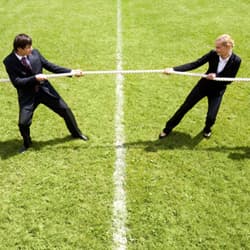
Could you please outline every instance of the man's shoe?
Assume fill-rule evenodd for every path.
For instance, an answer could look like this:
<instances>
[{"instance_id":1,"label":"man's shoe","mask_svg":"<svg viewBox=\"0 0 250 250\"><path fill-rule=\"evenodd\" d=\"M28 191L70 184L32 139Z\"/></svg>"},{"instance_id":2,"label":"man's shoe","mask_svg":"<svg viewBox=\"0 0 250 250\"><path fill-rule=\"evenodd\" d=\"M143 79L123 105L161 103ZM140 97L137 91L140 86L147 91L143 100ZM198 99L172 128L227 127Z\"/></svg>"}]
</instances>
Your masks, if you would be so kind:
<instances>
[{"instance_id":1,"label":"man's shoe","mask_svg":"<svg viewBox=\"0 0 250 250\"><path fill-rule=\"evenodd\" d=\"M159 135L159 139L163 139L167 137L169 134L162 131Z\"/></svg>"},{"instance_id":2,"label":"man's shoe","mask_svg":"<svg viewBox=\"0 0 250 250\"><path fill-rule=\"evenodd\" d=\"M78 138L85 141L88 141L89 139L86 135L80 134L81 135L73 136L73 138Z\"/></svg>"},{"instance_id":3,"label":"man's shoe","mask_svg":"<svg viewBox=\"0 0 250 250\"><path fill-rule=\"evenodd\" d=\"M207 139L209 139L211 137L212 133L211 129L210 131L204 131L203 133L203 137Z\"/></svg>"}]
</instances>

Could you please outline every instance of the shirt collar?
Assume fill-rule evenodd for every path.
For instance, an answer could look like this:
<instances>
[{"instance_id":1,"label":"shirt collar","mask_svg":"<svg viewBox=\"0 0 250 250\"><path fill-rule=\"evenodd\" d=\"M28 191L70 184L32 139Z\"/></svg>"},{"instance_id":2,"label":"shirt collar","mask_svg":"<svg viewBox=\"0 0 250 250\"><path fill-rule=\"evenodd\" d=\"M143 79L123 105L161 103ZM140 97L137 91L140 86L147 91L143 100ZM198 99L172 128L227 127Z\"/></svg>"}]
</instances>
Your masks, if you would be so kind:
<instances>
[{"instance_id":1,"label":"shirt collar","mask_svg":"<svg viewBox=\"0 0 250 250\"><path fill-rule=\"evenodd\" d=\"M23 57L27 58L27 56L21 56L16 53L15 54L16 56L19 60L20 62Z\"/></svg>"},{"instance_id":2,"label":"shirt collar","mask_svg":"<svg viewBox=\"0 0 250 250\"><path fill-rule=\"evenodd\" d=\"M228 57L224 59L220 56L219 57L219 61L222 62L227 62L231 56L232 54L231 52Z\"/></svg>"}]
</instances>

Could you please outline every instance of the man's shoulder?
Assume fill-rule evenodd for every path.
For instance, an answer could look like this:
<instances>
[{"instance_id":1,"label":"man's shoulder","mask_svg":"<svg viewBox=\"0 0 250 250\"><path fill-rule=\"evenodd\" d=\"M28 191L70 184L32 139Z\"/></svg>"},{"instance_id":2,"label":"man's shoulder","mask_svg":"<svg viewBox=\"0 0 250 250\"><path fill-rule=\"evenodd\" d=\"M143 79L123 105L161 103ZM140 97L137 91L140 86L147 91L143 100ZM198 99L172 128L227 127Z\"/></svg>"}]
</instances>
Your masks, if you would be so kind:
<instances>
[{"instance_id":1,"label":"man's shoulder","mask_svg":"<svg viewBox=\"0 0 250 250\"><path fill-rule=\"evenodd\" d=\"M14 58L15 60L15 56L14 52L12 52L4 58L3 62L5 65L9 63L7 62L13 62Z\"/></svg>"},{"instance_id":2,"label":"man's shoulder","mask_svg":"<svg viewBox=\"0 0 250 250\"><path fill-rule=\"evenodd\" d=\"M33 48L31 54L34 55L40 56L40 54L39 50L34 48L34 50Z\"/></svg>"}]
</instances>

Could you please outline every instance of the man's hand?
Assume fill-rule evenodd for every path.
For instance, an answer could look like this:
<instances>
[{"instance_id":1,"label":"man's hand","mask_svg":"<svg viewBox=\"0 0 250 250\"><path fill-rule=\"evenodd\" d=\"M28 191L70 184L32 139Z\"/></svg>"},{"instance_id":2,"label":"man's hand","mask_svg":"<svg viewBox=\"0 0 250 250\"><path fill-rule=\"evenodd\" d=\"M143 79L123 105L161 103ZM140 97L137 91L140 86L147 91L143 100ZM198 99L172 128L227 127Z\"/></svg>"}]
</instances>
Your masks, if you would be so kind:
<instances>
[{"instance_id":1,"label":"man's hand","mask_svg":"<svg viewBox=\"0 0 250 250\"><path fill-rule=\"evenodd\" d=\"M216 76L216 74L214 73L209 73L206 78L206 79L210 80L214 80L214 79Z\"/></svg>"},{"instance_id":2,"label":"man's hand","mask_svg":"<svg viewBox=\"0 0 250 250\"><path fill-rule=\"evenodd\" d=\"M174 71L173 68L167 68L164 70L164 74L170 75L168 74L170 74Z\"/></svg>"},{"instance_id":3,"label":"man's hand","mask_svg":"<svg viewBox=\"0 0 250 250\"><path fill-rule=\"evenodd\" d=\"M75 76L80 77L84 75L83 71L79 69L75 69L77 70L72 70L71 73Z\"/></svg>"},{"instance_id":4,"label":"man's hand","mask_svg":"<svg viewBox=\"0 0 250 250\"><path fill-rule=\"evenodd\" d=\"M41 81L47 80L46 76L43 74L39 74L35 75L36 80L40 82L41 83L43 82Z\"/></svg>"}]
</instances>

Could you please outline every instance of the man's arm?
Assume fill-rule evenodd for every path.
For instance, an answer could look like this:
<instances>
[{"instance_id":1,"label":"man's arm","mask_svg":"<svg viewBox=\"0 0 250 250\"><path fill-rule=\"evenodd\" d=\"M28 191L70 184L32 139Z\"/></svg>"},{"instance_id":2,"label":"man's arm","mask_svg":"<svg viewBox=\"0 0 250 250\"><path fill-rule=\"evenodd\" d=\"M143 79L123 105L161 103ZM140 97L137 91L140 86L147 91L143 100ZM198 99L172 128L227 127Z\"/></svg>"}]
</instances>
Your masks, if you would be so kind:
<instances>
[{"instance_id":1,"label":"man's arm","mask_svg":"<svg viewBox=\"0 0 250 250\"><path fill-rule=\"evenodd\" d=\"M71 71L72 70L64 67L59 66L50 62L42 56L38 50L36 50L39 56L41 61L42 67L49 71L53 73L70 73Z\"/></svg>"},{"instance_id":2,"label":"man's arm","mask_svg":"<svg viewBox=\"0 0 250 250\"><path fill-rule=\"evenodd\" d=\"M82 70L78 69L74 70L57 65L50 62L41 55L39 51L37 51L40 57L42 63L42 67L51 72L56 73L70 73L70 71L73 75L78 76L82 76L83 74Z\"/></svg>"},{"instance_id":3,"label":"man's arm","mask_svg":"<svg viewBox=\"0 0 250 250\"><path fill-rule=\"evenodd\" d=\"M7 72L11 81L15 87L22 87L29 86L33 86L37 84L36 77L37 76L31 76L25 77L23 78L18 75L13 65L11 65L11 63L4 61L4 64Z\"/></svg>"}]
</instances>

